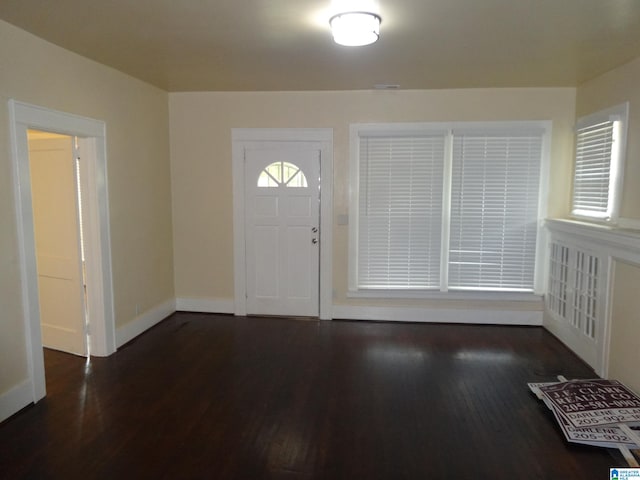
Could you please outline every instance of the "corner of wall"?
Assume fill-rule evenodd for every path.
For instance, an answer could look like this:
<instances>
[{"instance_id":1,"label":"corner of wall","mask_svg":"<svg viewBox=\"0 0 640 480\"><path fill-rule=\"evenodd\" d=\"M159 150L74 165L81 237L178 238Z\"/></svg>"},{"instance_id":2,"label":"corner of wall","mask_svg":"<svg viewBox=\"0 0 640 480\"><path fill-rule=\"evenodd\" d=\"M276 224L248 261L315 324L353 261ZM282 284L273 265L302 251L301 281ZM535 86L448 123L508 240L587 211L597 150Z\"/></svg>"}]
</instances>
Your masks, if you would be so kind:
<instances>
[{"instance_id":1,"label":"corner of wall","mask_svg":"<svg viewBox=\"0 0 640 480\"><path fill-rule=\"evenodd\" d=\"M176 300L172 298L148 310L127 323L116 328L116 348L118 349L127 343L162 321L172 314L176 311Z\"/></svg>"}]
</instances>

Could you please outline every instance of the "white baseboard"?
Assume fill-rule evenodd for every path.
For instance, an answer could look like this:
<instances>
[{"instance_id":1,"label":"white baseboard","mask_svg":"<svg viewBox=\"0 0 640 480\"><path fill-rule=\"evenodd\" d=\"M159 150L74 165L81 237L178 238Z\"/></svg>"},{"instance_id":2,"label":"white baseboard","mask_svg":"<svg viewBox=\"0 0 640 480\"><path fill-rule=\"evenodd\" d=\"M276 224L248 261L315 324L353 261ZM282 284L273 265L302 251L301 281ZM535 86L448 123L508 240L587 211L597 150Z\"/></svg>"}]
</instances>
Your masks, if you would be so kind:
<instances>
[{"instance_id":1,"label":"white baseboard","mask_svg":"<svg viewBox=\"0 0 640 480\"><path fill-rule=\"evenodd\" d=\"M435 323L487 324L510 325L542 326L543 321L543 311L513 310L495 310L430 308L408 307L373 307L333 305L333 319L416 322Z\"/></svg>"},{"instance_id":2,"label":"white baseboard","mask_svg":"<svg viewBox=\"0 0 640 480\"><path fill-rule=\"evenodd\" d=\"M158 323L176 311L176 300L171 299L145 312L126 324L116 328L116 348L119 348Z\"/></svg>"},{"instance_id":3,"label":"white baseboard","mask_svg":"<svg viewBox=\"0 0 640 480\"><path fill-rule=\"evenodd\" d=\"M33 396L33 391L31 383L28 379L0 395L0 422L5 420L25 407L34 401Z\"/></svg>"},{"instance_id":4,"label":"white baseboard","mask_svg":"<svg viewBox=\"0 0 640 480\"><path fill-rule=\"evenodd\" d=\"M234 299L200 298L177 298L176 303L176 310L179 311L191 312L212 313L233 314L235 311Z\"/></svg>"},{"instance_id":5,"label":"white baseboard","mask_svg":"<svg viewBox=\"0 0 640 480\"><path fill-rule=\"evenodd\" d=\"M541 326L543 322L543 311L511 310L482 310L460 309L401 307L371 307L334 305L332 309L332 319L389 321L484 324L523 325ZM212 313L235 314L234 299L196 298L177 298L176 303L176 311Z\"/></svg>"}]
</instances>

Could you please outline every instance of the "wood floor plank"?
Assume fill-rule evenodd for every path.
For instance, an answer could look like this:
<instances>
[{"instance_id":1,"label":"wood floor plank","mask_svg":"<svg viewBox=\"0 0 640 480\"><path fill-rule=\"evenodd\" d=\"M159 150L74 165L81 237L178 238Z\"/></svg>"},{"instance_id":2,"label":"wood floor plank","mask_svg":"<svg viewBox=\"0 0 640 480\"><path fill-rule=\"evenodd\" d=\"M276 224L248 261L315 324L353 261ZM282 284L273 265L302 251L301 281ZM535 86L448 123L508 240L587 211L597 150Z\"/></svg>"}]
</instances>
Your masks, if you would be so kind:
<instances>
[{"instance_id":1,"label":"wood floor plank","mask_svg":"<svg viewBox=\"0 0 640 480\"><path fill-rule=\"evenodd\" d=\"M357 322L320 322L273 318L249 318L178 312L107 358L94 358L88 364L81 358L45 349L48 397L0 424L0 478L59 478L372 479L608 479L608 468L625 464L615 451L566 444L549 411L528 390L525 382L553 380L558 373L574 379L594 376L589 368L542 328Z\"/></svg>"}]
</instances>

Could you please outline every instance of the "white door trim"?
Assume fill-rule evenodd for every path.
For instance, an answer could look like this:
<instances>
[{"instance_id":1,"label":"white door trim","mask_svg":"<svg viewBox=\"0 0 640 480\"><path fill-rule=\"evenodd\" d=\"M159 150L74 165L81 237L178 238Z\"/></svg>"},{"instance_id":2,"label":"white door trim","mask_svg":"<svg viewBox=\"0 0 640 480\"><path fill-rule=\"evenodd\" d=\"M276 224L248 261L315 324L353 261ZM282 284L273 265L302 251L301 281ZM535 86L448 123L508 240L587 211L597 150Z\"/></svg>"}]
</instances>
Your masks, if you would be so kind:
<instances>
[{"instance_id":1,"label":"white door trim","mask_svg":"<svg viewBox=\"0 0 640 480\"><path fill-rule=\"evenodd\" d=\"M10 135L14 177L15 202L18 236L25 329L25 338L30 380L33 388L33 401L37 402L46 395L41 333L31 187L29 165L28 129L36 129L79 137L87 159L87 191L85 196L86 204L85 244L87 289L91 329L91 353L100 356L105 356L115 352L115 332L107 187L106 152L106 135L104 122L15 101L9 99Z\"/></svg>"},{"instance_id":2,"label":"white door trim","mask_svg":"<svg viewBox=\"0 0 640 480\"><path fill-rule=\"evenodd\" d=\"M267 141L290 142L317 142L320 153L321 188L320 217L320 281L319 304L320 319L331 319L332 312L332 255L333 237L332 233L333 163L333 129L294 129L233 128L232 134L233 190L234 266L234 314L241 316L246 315L246 293L245 234L244 149L253 143Z\"/></svg>"}]
</instances>

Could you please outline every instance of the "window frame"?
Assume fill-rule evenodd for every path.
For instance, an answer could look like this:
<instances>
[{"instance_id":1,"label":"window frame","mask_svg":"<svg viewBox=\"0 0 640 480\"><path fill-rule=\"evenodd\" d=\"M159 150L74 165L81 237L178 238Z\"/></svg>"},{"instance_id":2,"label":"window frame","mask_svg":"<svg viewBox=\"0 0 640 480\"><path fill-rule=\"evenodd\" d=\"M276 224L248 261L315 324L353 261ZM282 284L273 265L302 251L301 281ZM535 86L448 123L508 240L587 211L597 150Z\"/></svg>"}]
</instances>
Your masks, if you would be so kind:
<instances>
[{"instance_id":1,"label":"window frame","mask_svg":"<svg viewBox=\"0 0 640 480\"><path fill-rule=\"evenodd\" d=\"M552 122L544 120L522 121L449 122L385 123L358 123L350 125L349 186L349 214L348 287L347 296L356 298L459 299L530 300L535 296L542 296L544 287L546 234L543 223L547 210L547 200ZM458 290L448 290L446 282L447 278L450 221L451 217L451 180L453 145L453 136L455 131L505 131L511 129L515 131L525 129L542 129L542 139L538 199L537 237L536 241L533 292L510 292L491 290L464 291ZM439 133L445 133L445 151L443 180L443 209L441 267L441 281L439 290L413 289L367 289L358 287L357 269L358 253L359 171L359 140L361 135L402 135L421 134L433 135Z\"/></svg>"},{"instance_id":2,"label":"window frame","mask_svg":"<svg viewBox=\"0 0 640 480\"><path fill-rule=\"evenodd\" d=\"M617 224L619 217L621 203L624 174L624 168L626 161L627 137L628 131L629 101L578 118L575 128L573 162L572 166L570 210L570 216L575 219L592 223L609 224ZM585 210L575 209L574 204L574 196L576 180L577 146L577 134L578 130L599 124L608 121L619 121L617 143L612 150L612 159L610 165L610 174L607 211L606 215L599 215Z\"/></svg>"}]
</instances>

